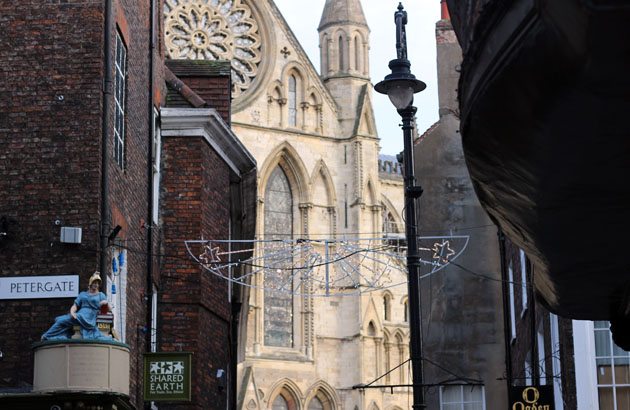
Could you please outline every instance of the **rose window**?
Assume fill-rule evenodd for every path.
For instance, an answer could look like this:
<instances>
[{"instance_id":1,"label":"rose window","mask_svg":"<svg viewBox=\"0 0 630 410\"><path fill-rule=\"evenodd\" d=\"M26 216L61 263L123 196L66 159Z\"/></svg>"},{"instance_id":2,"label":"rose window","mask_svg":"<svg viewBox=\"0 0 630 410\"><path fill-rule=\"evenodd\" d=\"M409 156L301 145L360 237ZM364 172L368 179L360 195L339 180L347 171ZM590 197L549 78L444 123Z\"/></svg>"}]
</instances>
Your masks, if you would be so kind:
<instances>
[{"instance_id":1,"label":"rose window","mask_svg":"<svg viewBox=\"0 0 630 410\"><path fill-rule=\"evenodd\" d=\"M231 60L231 74L233 86L233 97L238 96L250 86L258 71L258 67L261 59L261 42L257 24L252 15L250 8L239 0L199 0L195 1L179 0L164 0L166 49L169 57L173 59L214 60Z\"/></svg>"}]
</instances>

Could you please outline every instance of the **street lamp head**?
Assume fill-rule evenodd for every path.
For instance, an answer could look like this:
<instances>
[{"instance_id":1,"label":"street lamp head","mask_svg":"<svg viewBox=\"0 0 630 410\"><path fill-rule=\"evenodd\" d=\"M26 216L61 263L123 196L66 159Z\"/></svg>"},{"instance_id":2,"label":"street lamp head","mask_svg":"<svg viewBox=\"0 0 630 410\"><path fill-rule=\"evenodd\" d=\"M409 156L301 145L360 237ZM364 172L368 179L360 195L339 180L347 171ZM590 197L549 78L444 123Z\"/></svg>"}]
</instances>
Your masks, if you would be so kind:
<instances>
[{"instance_id":1,"label":"street lamp head","mask_svg":"<svg viewBox=\"0 0 630 410\"><path fill-rule=\"evenodd\" d=\"M403 5L399 3L398 9L394 14L396 26L396 38L397 58L389 62L389 67L393 72L386 76L384 80L375 85L375 90L380 93L387 94L393 104L398 110L402 110L410 106L413 101L413 94L421 91L426 88L426 84L421 81L417 80L410 70L410 63L407 57L407 53L406 32L405 27L407 23L407 14L403 9Z\"/></svg>"},{"instance_id":2,"label":"street lamp head","mask_svg":"<svg viewBox=\"0 0 630 410\"><path fill-rule=\"evenodd\" d=\"M389 62L389 67L393 72L386 76L384 80L375 85L375 90L380 93L388 95L393 105L399 110L407 108L413 101L413 94L421 91L426 88L426 83L416 79L414 75L410 73L410 62L406 59L395 59Z\"/></svg>"}]
</instances>

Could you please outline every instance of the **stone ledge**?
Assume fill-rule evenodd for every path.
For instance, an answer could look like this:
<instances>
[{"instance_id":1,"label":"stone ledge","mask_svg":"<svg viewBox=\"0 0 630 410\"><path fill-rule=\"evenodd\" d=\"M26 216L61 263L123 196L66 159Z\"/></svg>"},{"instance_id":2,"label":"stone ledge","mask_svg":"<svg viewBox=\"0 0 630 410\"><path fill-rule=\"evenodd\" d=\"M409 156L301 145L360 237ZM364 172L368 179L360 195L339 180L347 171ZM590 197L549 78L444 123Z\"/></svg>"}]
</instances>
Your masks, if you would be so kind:
<instances>
[{"instance_id":1,"label":"stone ledge","mask_svg":"<svg viewBox=\"0 0 630 410\"><path fill-rule=\"evenodd\" d=\"M129 395L129 345L112 340L86 339L72 339L68 340L51 340L34 343L34 374L33 391L41 393L50 392L114 392Z\"/></svg>"}]
</instances>

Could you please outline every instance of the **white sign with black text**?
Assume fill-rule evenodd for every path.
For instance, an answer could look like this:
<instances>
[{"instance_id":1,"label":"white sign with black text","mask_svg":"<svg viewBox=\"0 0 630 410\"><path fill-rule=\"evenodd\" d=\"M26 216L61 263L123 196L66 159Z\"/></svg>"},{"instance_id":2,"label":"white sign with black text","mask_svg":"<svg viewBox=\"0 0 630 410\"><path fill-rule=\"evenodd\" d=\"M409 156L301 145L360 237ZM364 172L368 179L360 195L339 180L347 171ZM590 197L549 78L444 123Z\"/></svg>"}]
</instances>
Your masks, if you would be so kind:
<instances>
[{"instance_id":1,"label":"white sign with black text","mask_svg":"<svg viewBox=\"0 0 630 410\"><path fill-rule=\"evenodd\" d=\"M9 299L30 299L53 298L67 298L76 297L79 292L79 275L64 275L62 276L38 276L16 277L0 277L0 300Z\"/></svg>"}]
</instances>

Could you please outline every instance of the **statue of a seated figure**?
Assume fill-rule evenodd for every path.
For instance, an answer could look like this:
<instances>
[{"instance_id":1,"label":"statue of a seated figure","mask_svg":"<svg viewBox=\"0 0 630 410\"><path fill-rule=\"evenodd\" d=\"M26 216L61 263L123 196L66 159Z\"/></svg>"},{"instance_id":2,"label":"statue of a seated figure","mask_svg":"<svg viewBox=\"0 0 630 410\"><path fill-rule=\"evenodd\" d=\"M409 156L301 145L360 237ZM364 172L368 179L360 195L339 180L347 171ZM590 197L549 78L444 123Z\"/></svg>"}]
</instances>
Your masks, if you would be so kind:
<instances>
[{"instance_id":1,"label":"statue of a seated figure","mask_svg":"<svg viewBox=\"0 0 630 410\"><path fill-rule=\"evenodd\" d=\"M94 272L89 281L89 287L88 291L81 292L74 302L70 310L70 313L57 317L51 328L42 335L41 340L70 339L73 335L75 326L80 326L80 332L83 339L111 339L111 337L106 336L97 328L97 317L102 308L107 308L106 312L111 312L111 307L108 302L106 296L99 290L102 282L99 274Z\"/></svg>"}]
</instances>

